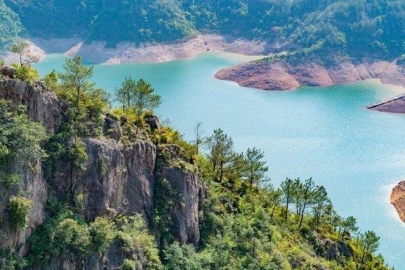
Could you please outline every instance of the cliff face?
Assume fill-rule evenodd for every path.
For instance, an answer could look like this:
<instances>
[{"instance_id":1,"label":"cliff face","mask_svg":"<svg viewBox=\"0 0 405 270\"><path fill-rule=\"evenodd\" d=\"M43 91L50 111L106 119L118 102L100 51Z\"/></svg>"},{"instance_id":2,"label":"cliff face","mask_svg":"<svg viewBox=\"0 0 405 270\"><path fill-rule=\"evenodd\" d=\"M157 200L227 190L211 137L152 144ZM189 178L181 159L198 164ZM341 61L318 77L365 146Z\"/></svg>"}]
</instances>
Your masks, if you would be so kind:
<instances>
[{"instance_id":1,"label":"cliff face","mask_svg":"<svg viewBox=\"0 0 405 270\"><path fill-rule=\"evenodd\" d=\"M144 141L139 141L127 147L114 141L108 141L96 139L85 139L84 142L88 158L82 169L72 173L70 169L70 165L62 162L59 164L57 169L50 178L50 184L56 192L57 197L62 201L74 200L76 204L82 208L84 217L89 221L93 220L98 216L108 215L112 218L121 213L131 215L138 213L143 215L148 222L152 216L154 182L155 180L154 172L156 159L156 146L150 142ZM73 194L69 194L69 190L73 190Z\"/></svg>"},{"instance_id":2,"label":"cliff face","mask_svg":"<svg viewBox=\"0 0 405 270\"><path fill-rule=\"evenodd\" d=\"M405 70L403 66L397 65L397 61L390 62L375 60L364 60L364 62L359 64L354 64L350 62L345 62L332 66L325 66L315 63L301 63L294 65L262 60L262 61L251 62L228 68L223 69L216 73L215 77L219 79L235 81L241 86L267 90L290 90L295 89L301 86L326 86L340 84L351 83L374 78L380 79L383 83L396 85L405 86Z\"/></svg>"},{"instance_id":3,"label":"cliff face","mask_svg":"<svg viewBox=\"0 0 405 270\"><path fill-rule=\"evenodd\" d=\"M43 83L37 82L32 85L17 79L3 78L0 77L0 99L4 99L10 101L11 108L15 109L20 105L26 105L28 116L33 120L41 123L51 135L56 132L62 120L61 109L57 99L55 93L45 87Z\"/></svg>"},{"instance_id":4,"label":"cliff face","mask_svg":"<svg viewBox=\"0 0 405 270\"><path fill-rule=\"evenodd\" d=\"M29 168L22 168L23 173L20 189L25 193L25 197L33 201L29 212L27 226L18 232L14 231L9 225L7 218L7 202L9 197L16 194L17 190L8 190L0 184L0 192L6 195L0 197L0 215L3 225L0 229L0 248L16 248L22 256L27 250L26 241L34 229L42 223L47 217L45 206L48 196L47 185L51 188L59 201L73 203L85 220L89 222L100 216L108 216L113 219L120 214L128 215L141 214L151 227L154 210L154 201L159 194L155 194L155 182L163 178L168 180L172 188L180 199L179 204L174 205L170 212L173 222L171 231L176 239L183 243L197 244L200 238L199 229L199 211L202 207L203 199L203 189L202 180L194 166L183 160L177 155L158 158L157 146L146 140L138 140L125 146L119 142L122 133L120 123L107 116L104 120L104 135L107 139L82 138L88 158L81 168L72 170L69 163L62 160L58 161L51 172L44 176L42 162L39 160ZM42 123L51 135L55 133L62 121L60 105L55 95L40 83L36 83L32 86L18 80L3 78L0 82L0 98L10 100L12 109L22 104L27 106L27 113L31 119ZM103 269L103 264L98 256L91 256L79 262L72 256L68 254L63 257L53 259L39 269ZM106 253L104 261L110 261L112 269L123 262L117 261L117 247L112 246ZM172 163L173 158L181 161L184 167L180 167ZM178 147L169 145L168 148L174 148L178 152L182 150ZM16 163L12 165L18 170L21 165Z\"/></svg>"},{"instance_id":5,"label":"cliff face","mask_svg":"<svg viewBox=\"0 0 405 270\"><path fill-rule=\"evenodd\" d=\"M172 189L178 197L179 201L178 203L171 211L173 222L171 229L172 234L176 237L176 240L182 243L190 243L197 245L200 239L200 234L198 226L199 222L199 214L202 209L202 207L204 196L204 190L201 177L195 173L196 168L190 164L187 163L182 156L182 149L176 145L167 145L159 149L159 155L157 173L157 181L161 181L165 179L169 182ZM156 194L157 197L163 194Z\"/></svg>"},{"instance_id":6,"label":"cliff face","mask_svg":"<svg viewBox=\"0 0 405 270\"><path fill-rule=\"evenodd\" d=\"M41 160L37 160L30 164L23 164L17 160L11 165L11 170L19 173L21 180L20 184L11 188L0 184L0 214L0 218L2 225L0 228L0 249L5 249L16 248L18 252L25 253L25 242L36 227L43 222L46 216L45 211L45 204L48 196L47 189L47 184L43 177L42 164ZM62 119L59 106L58 101L54 93L48 89L41 83L37 83L30 85L19 80L0 76L0 99L4 99L10 102L11 109L16 110L20 104L27 106L27 114L32 120L40 122L47 130L51 134L55 133ZM14 230L10 225L7 208L9 199L13 196L18 196L19 190L23 192L25 198L29 199L32 205L28 214L28 220L25 228L18 231Z\"/></svg>"},{"instance_id":7,"label":"cliff face","mask_svg":"<svg viewBox=\"0 0 405 270\"><path fill-rule=\"evenodd\" d=\"M5 249L16 248L17 251L24 253L26 247L25 242L36 227L42 223L45 218L45 205L47 198L47 185L45 179L44 181L41 165L42 165L41 161L37 161L29 166L24 166L17 162L12 165L15 171L22 171L21 175L20 190L24 191L24 196L31 201L32 205L28 214L28 220L25 228L17 231L12 228L9 220L7 207L10 197L18 195L18 188L14 187L10 189L0 184L0 193L2 194L0 197L0 218L1 222L0 233L0 249Z\"/></svg>"}]
</instances>

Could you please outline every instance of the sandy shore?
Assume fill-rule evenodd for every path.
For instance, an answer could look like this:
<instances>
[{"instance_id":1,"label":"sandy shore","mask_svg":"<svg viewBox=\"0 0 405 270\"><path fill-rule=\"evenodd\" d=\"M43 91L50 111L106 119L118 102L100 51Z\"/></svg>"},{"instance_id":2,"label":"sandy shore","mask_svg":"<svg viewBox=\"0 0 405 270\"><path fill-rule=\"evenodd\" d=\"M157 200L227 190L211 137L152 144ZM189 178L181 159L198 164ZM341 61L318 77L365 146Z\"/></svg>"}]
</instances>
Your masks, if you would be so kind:
<instances>
[{"instance_id":1,"label":"sandy shore","mask_svg":"<svg viewBox=\"0 0 405 270\"><path fill-rule=\"evenodd\" d=\"M208 51L217 52L228 52L246 55L264 55L268 54L266 42L242 39L236 39L214 34L200 34L187 41L169 44L146 44L142 46L136 46L132 43L128 42L119 43L115 48L110 48L106 47L106 42L94 42L87 44L77 38L59 39L52 39L32 38L28 40L30 44L30 54L34 55L41 59L48 54L55 53L62 53L68 56L73 56L79 54L87 61L98 64L103 63L109 64L132 63L140 63L161 62L179 59L191 58ZM18 61L18 55L10 53L5 59L6 63L9 63Z\"/></svg>"}]
</instances>

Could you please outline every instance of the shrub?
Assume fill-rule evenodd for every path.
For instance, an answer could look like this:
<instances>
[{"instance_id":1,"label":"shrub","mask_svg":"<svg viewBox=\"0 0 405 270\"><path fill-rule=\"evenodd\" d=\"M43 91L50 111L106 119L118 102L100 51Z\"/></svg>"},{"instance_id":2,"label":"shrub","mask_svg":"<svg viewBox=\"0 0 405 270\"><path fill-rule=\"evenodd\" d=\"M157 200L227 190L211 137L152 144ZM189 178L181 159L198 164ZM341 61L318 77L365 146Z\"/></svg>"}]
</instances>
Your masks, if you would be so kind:
<instances>
[{"instance_id":1,"label":"shrub","mask_svg":"<svg viewBox=\"0 0 405 270\"><path fill-rule=\"evenodd\" d=\"M31 200L28 199L23 197L16 197L14 196L9 199L8 207L9 215L10 222L12 227L17 230L25 227L28 218L27 216L32 204Z\"/></svg>"},{"instance_id":2,"label":"shrub","mask_svg":"<svg viewBox=\"0 0 405 270\"><path fill-rule=\"evenodd\" d=\"M20 269L24 269L27 265L27 263L25 259L14 249L0 249L0 261L1 259L0 269L15 270Z\"/></svg>"},{"instance_id":3,"label":"shrub","mask_svg":"<svg viewBox=\"0 0 405 270\"><path fill-rule=\"evenodd\" d=\"M87 156L85 145L81 139L76 139L73 144L69 154L74 163L75 167L79 168L83 168L84 164L87 160L88 158L88 154Z\"/></svg>"},{"instance_id":4,"label":"shrub","mask_svg":"<svg viewBox=\"0 0 405 270\"><path fill-rule=\"evenodd\" d=\"M57 71L53 70L52 71L44 76L43 80L46 86L52 89L57 92L59 91L58 77L56 72Z\"/></svg>"},{"instance_id":5,"label":"shrub","mask_svg":"<svg viewBox=\"0 0 405 270\"><path fill-rule=\"evenodd\" d=\"M38 71L29 65L22 65L22 66L15 64L11 65L15 68L16 72L16 74L15 72L17 78L27 82L30 83L36 81L38 81L40 78Z\"/></svg>"},{"instance_id":6,"label":"shrub","mask_svg":"<svg viewBox=\"0 0 405 270\"><path fill-rule=\"evenodd\" d=\"M15 174L10 174L0 179L0 183L4 185L6 188L10 188L18 184L21 180L21 178L19 174L13 173Z\"/></svg>"},{"instance_id":7,"label":"shrub","mask_svg":"<svg viewBox=\"0 0 405 270\"><path fill-rule=\"evenodd\" d=\"M120 269L123 270L135 270L135 261L129 259L125 259Z\"/></svg>"},{"instance_id":8,"label":"shrub","mask_svg":"<svg viewBox=\"0 0 405 270\"><path fill-rule=\"evenodd\" d=\"M89 229L92 245L94 250L98 251L102 251L112 242L116 235L115 228L116 230L114 223L110 221L107 217L97 217L94 222L90 224Z\"/></svg>"},{"instance_id":9,"label":"shrub","mask_svg":"<svg viewBox=\"0 0 405 270\"><path fill-rule=\"evenodd\" d=\"M134 266L136 264L142 265L143 269L161 269L162 265L158 255L159 251L153 236L149 234L147 227L141 215L136 215L128 217L122 216L117 219L118 228L117 239L125 254L128 254L127 259L127 263L123 263L129 267ZM123 265L120 269L135 269L133 268L123 268Z\"/></svg>"},{"instance_id":10,"label":"shrub","mask_svg":"<svg viewBox=\"0 0 405 270\"><path fill-rule=\"evenodd\" d=\"M175 241L173 244L167 247L164 251L166 263L165 264L165 269L170 270L182 269L187 270L196 270L205 269L203 260L199 256L192 245L181 245Z\"/></svg>"},{"instance_id":11,"label":"shrub","mask_svg":"<svg viewBox=\"0 0 405 270\"><path fill-rule=\"evenodd\" d=\"M77 221L70 218L66 218L59 223L56 227L55 232L55 236L54 241L60 246L62 250L66 249L70 250L83 257L89 254L90 248L89 250L90 244L90 236L86 224L81 224Z\"/></svg>"}]
</instances>

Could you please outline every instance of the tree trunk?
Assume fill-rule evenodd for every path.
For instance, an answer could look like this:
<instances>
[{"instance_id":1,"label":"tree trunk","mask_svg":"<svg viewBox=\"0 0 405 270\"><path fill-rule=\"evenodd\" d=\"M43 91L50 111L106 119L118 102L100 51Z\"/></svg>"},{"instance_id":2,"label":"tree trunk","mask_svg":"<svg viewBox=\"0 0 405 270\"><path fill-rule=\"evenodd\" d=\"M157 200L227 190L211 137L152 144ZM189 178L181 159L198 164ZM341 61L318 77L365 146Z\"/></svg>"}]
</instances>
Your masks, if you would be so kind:
<instances>
[{"instance_id":1,"label":"tree trunk","mask_svg":"<svg viewBox=\"0 0 405 270\"><path fill-rule=\"evenodd\" d=\"M304 204L301 211L300 216L300 220L298 228L299 229L301 228L304 214L306 206L306 203L304 203Z\"/></svg>"},{"instance_id":2,"label":"tree trunk","mask_svg":"<svg viewBox=\"0 0 405 270\"><path fill-rule=\"evenodd\" d=\"M80 87L77 87L77 96L76 100L77 112L77 118L79 117L80 113ZM75 120L77 120L76 118Z\"/></svg>"},{"instance_id":3,"label":"tree trunk","mask_svg":"<svg viewBox=\"0 0 405 270\"><path fill-rule=\"evenodd\" d=\"M223 172L224 174L223 170L223 167L224 165L222 160L221 159L220 166L220 176L219 181L221 184L223 177Z\"/></svg>"}]
</instances>

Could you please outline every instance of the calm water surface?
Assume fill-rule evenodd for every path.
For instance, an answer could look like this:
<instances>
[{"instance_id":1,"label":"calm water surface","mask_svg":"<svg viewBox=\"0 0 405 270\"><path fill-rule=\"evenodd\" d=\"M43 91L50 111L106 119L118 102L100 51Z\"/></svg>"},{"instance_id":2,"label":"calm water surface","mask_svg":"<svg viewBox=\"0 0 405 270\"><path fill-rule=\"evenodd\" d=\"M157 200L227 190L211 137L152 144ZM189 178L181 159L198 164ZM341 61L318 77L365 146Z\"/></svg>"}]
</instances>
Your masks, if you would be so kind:
<instances>
[{"instance_id":1,"label":"calm water surface","mask_svg":"<svg viewBox=\"0 0 405 270\"><path fill-rule=\"evenodd\" d=\"M351 85L316 88L302 88L296 91L278 92L270 92L238 87L235 83L216 80L213 76L219 69L242 62L249 59L236 55L207 53L192 59L153 64L96 65L94 69L94 81L111 93L118 88L125 77L131 76L135 79L144 78L152 83L157 93L162 96L163 103L157 112L162 120L168 119L172 125L183 133L186 139L193 140L193 128L198 121L202 121L206 136L210 135L215 128L221 128L234 139L236 150L241 151L254 146L264 150L269 169L268 175L276 186L287 177L304 179L313 177L316 182L325 186L338 212L344 216L352 215L356 217L361 230L373 230L381 237L380 251L391 265L398 269L405 269L405 226L399 219L389 200L390 191L394 184L405 177L405 116L365 110L365 106L405 92L403 89L382 85L375 80ZM62 69L64 58L60 55L50 55L43 61L36 65L42 76L54 68L58 70Z\"/></svg>"}]
</instances>

